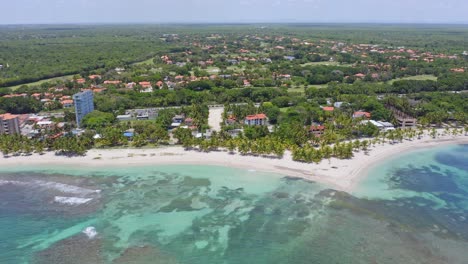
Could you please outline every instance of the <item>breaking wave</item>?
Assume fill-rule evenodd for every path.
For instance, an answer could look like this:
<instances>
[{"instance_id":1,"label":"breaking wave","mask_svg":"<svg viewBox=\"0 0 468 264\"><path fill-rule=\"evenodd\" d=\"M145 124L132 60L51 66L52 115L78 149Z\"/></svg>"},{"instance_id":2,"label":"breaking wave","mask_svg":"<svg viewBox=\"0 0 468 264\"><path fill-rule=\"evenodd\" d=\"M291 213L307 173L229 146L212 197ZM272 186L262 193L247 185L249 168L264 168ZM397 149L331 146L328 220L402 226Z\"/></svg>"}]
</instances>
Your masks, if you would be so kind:
<instances>
[{"instance_id":1,"label":"breaking wave","mask_svg":"<svg viewBox=\"0 0 468 264\"><path fill-rule=\"evenodd\" d=\"M55 196L54 198L54 202L55 202L68 205L78 205L85 204L94 199L90 198L85 198L73 197L69 197Z\"/></svg>"}]
</instances>

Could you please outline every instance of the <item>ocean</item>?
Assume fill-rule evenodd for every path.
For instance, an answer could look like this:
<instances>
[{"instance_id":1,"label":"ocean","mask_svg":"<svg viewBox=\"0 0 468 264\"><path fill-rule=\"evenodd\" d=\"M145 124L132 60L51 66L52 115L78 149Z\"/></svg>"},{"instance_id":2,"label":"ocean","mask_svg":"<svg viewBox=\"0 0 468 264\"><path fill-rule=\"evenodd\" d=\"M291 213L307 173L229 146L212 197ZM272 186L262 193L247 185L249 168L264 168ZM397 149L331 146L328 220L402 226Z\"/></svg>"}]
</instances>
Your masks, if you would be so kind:
<instances>
[{"instance_id":1,"label":"ocean","mask_svg":"<svg viewBox=\"0 0 468 264\"><path fill-rule=\"evenodd\" d=\"M336 263L467 263L468 257L468 145L453 145L437 148L420 150L395 156L369 169L368 176L350 193L340 192L323 185L283 175L216 166L143 166L122 168L28 167L0 167L0 263L194 263L215 264Z\"/></svg>"}]
</instances>

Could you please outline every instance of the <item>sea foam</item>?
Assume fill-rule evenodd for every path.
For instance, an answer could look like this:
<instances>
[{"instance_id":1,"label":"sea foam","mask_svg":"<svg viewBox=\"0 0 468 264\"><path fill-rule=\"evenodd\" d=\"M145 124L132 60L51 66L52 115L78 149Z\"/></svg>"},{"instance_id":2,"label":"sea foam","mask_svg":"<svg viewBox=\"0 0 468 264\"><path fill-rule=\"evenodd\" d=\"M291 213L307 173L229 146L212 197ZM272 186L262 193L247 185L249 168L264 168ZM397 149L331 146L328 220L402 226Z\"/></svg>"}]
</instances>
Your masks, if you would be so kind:
<instances>
[{"instance_id":1,"label":"sea foam","mask_svg":"<svg viewBox=\"0 0 468 264\"><path fill-rule=\"evenodd\" d=\"M68 205L78 205L85 204L92 200L92 198L85 198L73 197L69 197L55 196L54 198L54 202L55 202Z\"/></svg>"},{"instance_id":2,"label":"sea foam","mask_svg":"<svg viewBox=\"0 0 468 264\"><path fill-rule=\"evenodd\" d=\"M81 232L83 233L90 239L92 239L97 236L98 232L97 234L96 228L91 226L86 228Z\"/></svg>"},{"instance_id":3,"label":"sea foam","mask_svg":"<svg viewBox=\"0 0 468 264\"><path fill-rule=\"evenodd\" d=\"M18 181L0 180L0 186L10 184L24 186L36 186L43 187L49 189L53 189L64 193L85 195L99 193L102 191L100 190L96 190L88 189L76 186L61 183L53 182L48 182L39 180L29 181Z\"/></svg>"}]
</instances>

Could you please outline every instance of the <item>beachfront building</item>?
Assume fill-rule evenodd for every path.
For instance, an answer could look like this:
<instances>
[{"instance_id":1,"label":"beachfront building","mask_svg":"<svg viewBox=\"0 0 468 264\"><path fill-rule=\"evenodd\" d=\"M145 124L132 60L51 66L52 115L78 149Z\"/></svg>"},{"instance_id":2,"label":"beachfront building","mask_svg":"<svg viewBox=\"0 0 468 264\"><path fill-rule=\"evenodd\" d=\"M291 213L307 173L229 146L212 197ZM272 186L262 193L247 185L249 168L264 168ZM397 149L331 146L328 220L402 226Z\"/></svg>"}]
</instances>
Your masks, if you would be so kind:
<instances>
[{"instance_id":1,"label":"beachfront building","mask_svg":"<svg viewBox=\"0 0 468 264\"><path fill-rule=\"evenodd\" d=\"M311 125L309 129L309 133L315 135L313 136L319 137L323 135L325 131L325 126L321 125Z\"/></svg>"},{"instance_id":2,"label":"beachfront building","mask_svg":"<svg viewBox=\"0 0 468 264\"><path fill-rule=\"evenodd\" d=\"M393 124L389 122L382 121L368 120L364 120L360 122L363 124L365 124L370 123L375 126L381 131L385 131L394 130L395 128Z\"/></svg>"},{"instance_id":3,"label":"beachfront building","mask_svg":"<svg viewBox=\"0 0 468 264\"><path fill-rule=\"evenodd\" d=\"M9 135L15 134L19 134L20 132L19 119L17 115L14 115L7 113L5 114L0 115L0 134L11 134Z\"/></svg>"},{"instance_id":4,"label":"beachfront building","mask_svg":"<svg viewBox=\"0 0 468 264\"><path fill-rule=\"evenodd\" d=\"M75 105L76 122L78 127L79 127L84 116L93 111L94 111L93 94L92 90L87 90L73 95L73 98Z\"/></svg>"},{"instance_id":5,"label":"beachfront building","mask_svg":"<svg viewBox=\"0 0 468 264\"><path fill-rule=\"evenodd\" d=\"M244 123L246 125L250 126L263 125L267 125L267 117L265 114L261 113L262 114L250 115L249 115L245 118Z\"/></svg>"}]
</instances>

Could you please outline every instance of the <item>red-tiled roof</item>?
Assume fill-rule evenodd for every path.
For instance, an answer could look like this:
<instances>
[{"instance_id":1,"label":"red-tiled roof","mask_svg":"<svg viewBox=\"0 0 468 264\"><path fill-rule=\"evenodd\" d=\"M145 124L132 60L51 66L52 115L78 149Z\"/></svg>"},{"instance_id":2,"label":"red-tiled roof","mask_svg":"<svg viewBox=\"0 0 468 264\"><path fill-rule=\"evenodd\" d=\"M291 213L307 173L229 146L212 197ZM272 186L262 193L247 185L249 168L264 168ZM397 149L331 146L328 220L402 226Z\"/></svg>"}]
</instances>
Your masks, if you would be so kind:
<instances>
[{"instance_id":1,"label":"red-tiled roof","mask_svg":"<svg viewBox=\"0 0 468 264\"><path fill-rule=\"evenodd\" d=\"M115 81L110 80L106 80L105 82L104 80L104 84L119 84L122 82L119 80L113 80Z\"/></svg>"},{"instance_id":2,"label":"red-tiled roof","mask_svg":"<svg viewBox=\"0 0 468 264\"><path fill-rule=\"evenodd\" d=\"M325 130L325 126L321 125L311 125L310 127L310 131L316 131Z\"/></svg>"},{"instance_id":3,"label":"red-tiled roof","mask_svg":"<svg viewBox=\"0 0 468 264\"><path fill-rule=\"evenodd\" d=\"M72 100L64 100L60 103L63 105L68 104L72 104L75 102Z\"/></svg>"},{"instance_id":4,"label":"red-tiled roof","mask_svg":"<svg viewBox=\"0 0 468 264\"><path fill-rule=\"evenodd\" d=\"M334 111L334 107L327 106L325 107L321 108L325 111Z\"/></svg>"},{"instance_id":5,"label":"red-tiled roof","mask_svg":"<svg viewBox=\"0 0 468 264\"><path fill-rule=\"evenodd\" d=\"M8 113L5 113L5 114L0 115L0 119L6 120L10 120L18 117L19 116Z\"/></svg>"},{"instance_id":6,"label":"red-tiled roof","mask_svg":"<svg viewBox=\"0 0 468 264\"><path fill-rule=\"evenodd\" d=\"M370 118L371 116L372 115L368 112L359 111L355 112L354 111L353 117L360 117L365 116L366 118Z\"/></svg>"},{"instance_id":7,"label":"red-tiled roof","mask_svg":"<svg viewBox=\"0 0 468 264\"><path fill-rule=\"evenodd\" d=\"M145 82L139 82L139 85L145 88L152 86L151 85L151 83L149 82L143 81Z\"/></svg>"},{"instance_id":8,"label":"red-tiled roof","mask_svg":"<svg viewBox=\"0 0 468 264\"><path fill-rule=\"evenodd\" d=\"M245 118L248 120L264 119L268 118L267 117L265 114L261 113L262 114L250 115L249 115Z\"/></svg>"},{"instance_id":9,"label":"red-tiled roof","mask_svg":"<svg viewBox=\"0 0 468 264\"><path fill-rule=\"evenodd\" d=\"M100 80L101 76L99 75L91 75L90 74L89 79L94 79L99 78Z\"/></svg>"}]
</instances>

